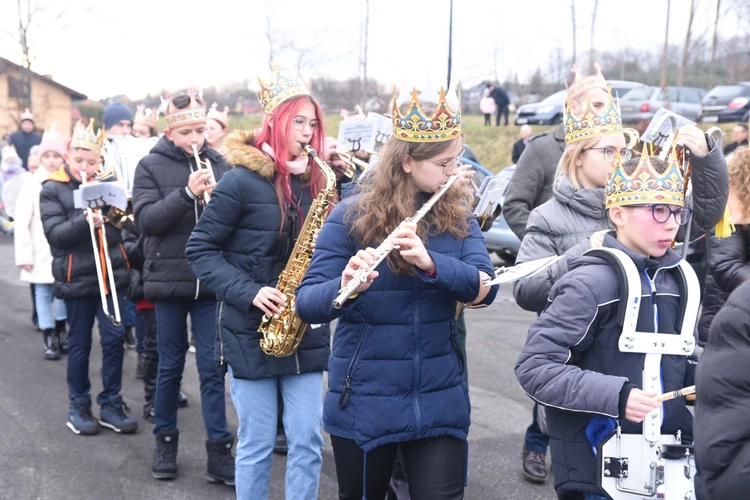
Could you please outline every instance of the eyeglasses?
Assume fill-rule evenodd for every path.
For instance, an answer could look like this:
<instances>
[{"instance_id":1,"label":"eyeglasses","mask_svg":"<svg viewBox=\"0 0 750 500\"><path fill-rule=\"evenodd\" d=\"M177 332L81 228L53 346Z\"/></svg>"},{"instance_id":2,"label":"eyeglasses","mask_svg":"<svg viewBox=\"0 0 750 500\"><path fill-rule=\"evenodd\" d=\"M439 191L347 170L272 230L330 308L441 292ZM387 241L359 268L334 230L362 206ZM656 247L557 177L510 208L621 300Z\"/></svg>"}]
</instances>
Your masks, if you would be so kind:
<instances>
[{"instance_id":1,"label":"eyeglasses","mask_svg":"<svg viewBox=\"0 0 750 500\"><path fill-rule=\"evenodd\" d=\"M431 160L425 160L436 165L442 167L444 175L449 176L450 171L454 168L458 166L463 156L465 149L462 148L459 153L454 159L444 163Z\"/></svg>"},{"instance_id":2,"label":"eyeglasses","mask_svg":"<svg viewBox=\"0 0 750 500\"><path fill-rule=\"evenodd\" d=\"M655 204L653 205L633 205L636 207L650 208L654 221L661 223L665 223L669 220L670 216L674 215L675 222L680 225L684 225L688 223L692 214L692 209L684 207L679 207L675 209L671 209L667 204Z\"/></svg>"},{"instance_id":3,"label":"eyeglasses","mask_svg":"<svg viewBox=\"0 0 750 500\"><path fill-rule=\"evenodd\" d=\"M612 147L592 147L584 150L584 151L591 150L598 150L602 151L603 156L607 162L612 162L616 159L617 153L617 149ZM624 162L628 161L632 156L632 150L628 149L624 149L619 152L621 161Z\"/></svg>"},{"instance_id":4,"label":"eyeglasses","mask_svg":"<svg viewBox=\"0 0 750 500\"><path fill-rule=\"evenodd\" d=\"M292 122L296 130L299 131L303 130L305 127L305 125L309 125L311 129L315 129L319 123L317 119L310 120L308 121L301 117L295 117Z\"/></svg>"}]
</instances>

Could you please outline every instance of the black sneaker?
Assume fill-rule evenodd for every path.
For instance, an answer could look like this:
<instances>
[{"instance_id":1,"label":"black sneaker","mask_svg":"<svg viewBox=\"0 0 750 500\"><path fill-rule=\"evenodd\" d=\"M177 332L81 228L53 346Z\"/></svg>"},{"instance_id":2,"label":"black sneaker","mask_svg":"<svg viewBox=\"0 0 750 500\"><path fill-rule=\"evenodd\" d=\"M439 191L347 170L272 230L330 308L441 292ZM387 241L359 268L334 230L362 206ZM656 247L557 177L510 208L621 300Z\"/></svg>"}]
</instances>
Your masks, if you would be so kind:
<instances>
[{"instance_id":1,"label":"black sneaker","mask_svg":"<svg viewBox=\"0 0 750 500\"><path fill-rule=\"evenodd\" d=\"M209 483L223 483L230 486L235 484L235 460L232 454L233 438L211 441L206 441L206 447L208 456L206 478Z\"/></svg>"},{"instance_id":2,"label":"black sneaker","mask_svg":"<svg viewBox=\"0 0 750 500\"><path fill-rule=\"evenodd\" d=\"M46 329L43 331L44 353L45 359L50 360L59 360L61 356L60 352L60 348L58 338L54 329Z\"/></svg>"},{"instance_id":3,"label":"black sneaker","mask_svg":"<svg viewBox=\"0 0 750 500\"><path fill-rule=\"evenodd\" d=\"M273 450L273 453L281 455L286 455L288 452L288 445L287 438L284 432L277 433Z\"/></svg>"},{"instance_id":4,"label":"black sneaker","mask_svg":"<svg viewBox=\"0 0 750 500\"><path fill-rule=\"evenodd\" d=\"M181 391L180 390L178 397L178 407L180 408L184 408L188 406L188 400L186 395Z\"/></svg>"},{"instance_id":5,"label":"black sneaker","mask_svg":"<svg viewBox=\"0 0 750 500\"><path fill-rule=\"evenodd\" d=\"M155 410L154 405L152 400L151 402L144 404L143 411L143 417L148 421L153 424L155 421Z\"/></svg>"},{"instance_id":6,"label":"black sneaker","mask_svg":"<svg viewBox=\"0 0 750 500\"><path fill-rule=\"evenodd\" d=\"M118 433L128 434L136 432L138 427L138 423L127 415L130 411L124 402L121 395L110 397L110 400L106 403L101 405L99 424L103 426L111 429Z\"/></svg>"},{"instance_id":7,"label":"black sneaker","mask_svg":"<svg viewBox=\"0 0 750 500\"><path fill-rule=\"evenodd\" d=\"M66 320L56 320L55 324L55 328L59 342L60 350L62 354L68 354L68 333L66 327Z\"/></svg>"},{"instance_id":8,"label":"black sneaker","mask_svg":"<svg viewBox=\"0 0 750 500\"><path fill-rule=\"evenodd\" d=\"M125 327L125 335L124 344L126 348L136 348L136 340L134 335L134 331L133 327Z\"/></svg>"},{"instance_id":9,"label":"black sneaker","mask_svg":"<svg viewBox=\"0 0 750 500\"><path fill-rule=\"evenodd\" d=\"M147 353L143 352L138 354L137 363L136 374L136 378L141 380L145 378L146 374L146 354Z\"/></svg>"},{"instance_id":10,"label":"black sneaker","mask_svg":"<svg viewBox=\"0 0 750 500\"><path fill-rule=\"evenodd\" d=\"M82 435L94 435L99 433L100 428L91 411L91 400L89 396L71 401L69 411L68 420L66 424L75 434Z\"/></svg>"},{"instance_id":11,"label":"black sneaker","mask_svg":"<svg viewBox=\"0 0 750 500\"><path fill-rule=\"evenodd\" d=\"M176 460L178 444L179 431L175 431L159 433L155 436L156 442L156 447L154 451L152 467L152 474L155 479L175 479L177 476L177 467Z\"/></svg>"}]
</instances>

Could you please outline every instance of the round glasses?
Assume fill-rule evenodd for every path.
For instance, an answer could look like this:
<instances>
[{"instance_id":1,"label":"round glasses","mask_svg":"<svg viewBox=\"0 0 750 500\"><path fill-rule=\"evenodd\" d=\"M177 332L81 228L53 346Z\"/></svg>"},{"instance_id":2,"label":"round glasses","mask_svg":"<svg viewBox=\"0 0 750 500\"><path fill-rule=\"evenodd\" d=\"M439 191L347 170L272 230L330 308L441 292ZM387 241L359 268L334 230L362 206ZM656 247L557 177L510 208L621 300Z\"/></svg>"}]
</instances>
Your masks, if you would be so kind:
<instances>
[{"instance_id":1,"label":"round glasses","mask_svg":"<svg viewBox=\"0 0 750 500\"><path fill-rule=\"evenodd\" d=\"M432 160L425 160L436 165L442 167L444 175L449 176L450 171L455 167L459 165L465 151L466 150L462 148L457 156L453 159L447 162L439 162Z\"/></svg>"},{"instance_id":2,"label":"round glasses","mask_svg":"<svg viewBox=\"0 0 750 500\"><path fill-rule=\"evenodd\" d=\"M692 209L684 207L679 207L675 209L671 209L667 204L654 204L652 205L635 205L635 207L650 208L654 220L658 223L666 223L673 214L676 223L680 225L684 225L688 223L692 214Z\"/></svg>"},{"instance_id":3,"label":"round glasses","mask_svg":"<svg viewBox=\"0 0 750 500\"><path fill-rule=\"evenodd\" d=\"M307 120L301 117L295 117L292 122L294 127L298 132L304 129L305 125L309 125L312 130L315 130L318 124L318 120L316 119L311 120L307 121Z\"/></svg>"},{"instance_id":4,"label":"round glasses","mask_svg":"<svg viewBox=\"0 0 750 500\"><path fill-rule=\"evenodd\" d=\"M615 161L617 154L617 149L612 147L592 147L585 150L597 150L601 151L603 155L605 160L610 163ZM628 149L624 149L619 152L621 161L625 162L631 159L632 155L632 150Z\"/></svg>"}]
</instances>

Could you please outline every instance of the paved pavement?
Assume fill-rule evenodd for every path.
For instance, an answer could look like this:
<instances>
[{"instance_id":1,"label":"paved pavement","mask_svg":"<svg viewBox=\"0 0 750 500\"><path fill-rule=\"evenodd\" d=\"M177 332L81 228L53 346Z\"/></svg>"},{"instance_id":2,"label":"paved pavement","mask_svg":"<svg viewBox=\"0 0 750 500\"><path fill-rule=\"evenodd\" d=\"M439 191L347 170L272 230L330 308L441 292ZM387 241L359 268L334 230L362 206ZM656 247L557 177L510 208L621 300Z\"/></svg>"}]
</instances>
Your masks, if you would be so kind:
<instances>
[{"instance_id":1,"label":"paved pavement","mask_svg":"<svg viewBox=\"0 0 750 500\"><path fill-rule=\"evenodd\" d=\"M188 355L183 388L189 399L189 407L179 412L180 444L178 459L180 478L170 482L155 481L151 476L150 467L154 442L150 424L141 418L142 383L135 378L136 356L134 350L126 350L122 393L140 426L136 435L124 436L105 430L93 437L76 436L65 427L68 403L65 375L65 361L47 361L43 359L41 334L31 325L28 286L19 282L13 259L12 237L0 234L0 305L3 319L0 323L0 477L0 499L107 499L111 500L164 499L231 499L235 497L233 488L205 483L205 437L199 405L198 377L193 356ZM467 312L470 391L473 410L470 437L469 483L465 498L472 500L524 499L533 500L551 500L556 498L550 484L532 485L524 480L520 471L520 452L524 431L531 418L531 404L516 382L513 367L533 314L520 310L513 301L509 288L505 284L492 307ZM319 499L336 499L337 493L333 455L326 435ZM285 457L274 456L270 499L283 499ZM90 373L93 395L101 389L101 350L95 342L91 354ZM231 430L236 431L237 421L227 390L228 417Z\"/></svg>"}]
</instances>

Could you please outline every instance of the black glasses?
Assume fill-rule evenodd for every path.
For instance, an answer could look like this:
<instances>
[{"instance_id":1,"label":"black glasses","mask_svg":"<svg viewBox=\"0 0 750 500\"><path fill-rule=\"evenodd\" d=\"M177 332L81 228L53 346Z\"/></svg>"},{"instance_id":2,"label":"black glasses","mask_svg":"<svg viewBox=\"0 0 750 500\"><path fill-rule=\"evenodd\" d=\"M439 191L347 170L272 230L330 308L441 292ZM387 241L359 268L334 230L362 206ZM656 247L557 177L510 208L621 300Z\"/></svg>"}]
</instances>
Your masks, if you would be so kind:
<instances>
[{"instance_id":1,"label":"black glasses","mask_svg":"<svg viewBox=\"0 0 750 500\"><path fill-rule=\"evenodd\" d=\"M637 207L643 207L651 209L653 220L659 223L666 223L673 214L676 223L680 225L684 225L688 223L692 214L692 209L684 207L679 207L675 209L671 209L667 204L656 204L652 205L634 205Z\"/></svg>"},{"instance_id":2,"label":"black glasses","mask_svg":"<svg viewBox=\"0 0 750 500\"><path fill-rule=\"evenodd\" d=\"M450 171L459 164L463 156L465 149L461 149L458 155L454 159L444 163L431 160L425 160L436 165L442 167L444 175L449 176Z\"/></svg>"},{"instance_id":3,"label":"black glasses","mask_svg":"<svg viewBox=\"0 0 750 500\"><path fill-rule=\"evenodd\" d=\"M602 151L603 156L607 162L612 162L616 159L617 153L617 149L612 147L594 147L583 150L598 150ZM628 161L632 156L632 150L628 149L624 149L619 152L620 154L621 161L624 162Z\"/></svg>"}]
</instances>

